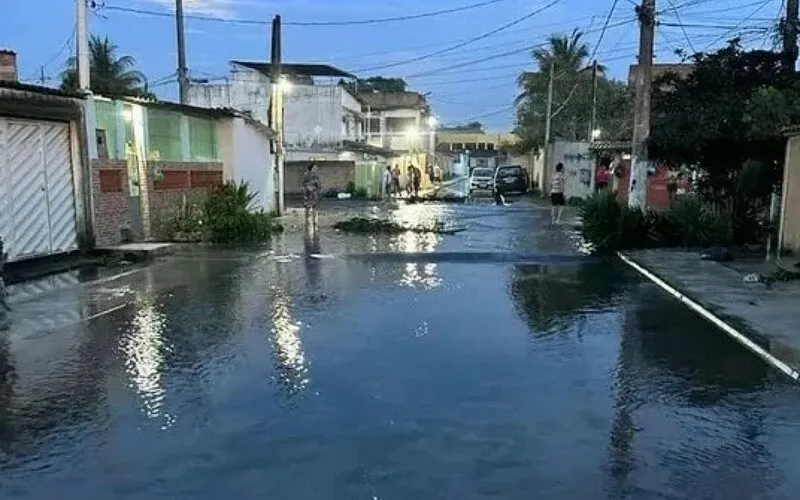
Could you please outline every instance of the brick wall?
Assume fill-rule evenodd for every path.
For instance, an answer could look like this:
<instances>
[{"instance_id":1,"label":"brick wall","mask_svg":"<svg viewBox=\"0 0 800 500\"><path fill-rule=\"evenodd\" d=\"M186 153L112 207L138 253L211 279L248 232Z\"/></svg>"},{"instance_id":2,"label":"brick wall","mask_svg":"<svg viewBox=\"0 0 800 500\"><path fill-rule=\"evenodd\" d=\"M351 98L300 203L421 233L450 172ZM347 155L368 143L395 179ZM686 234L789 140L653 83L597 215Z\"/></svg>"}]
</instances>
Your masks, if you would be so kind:
<instances>
[{"instance_id":1,"label":"brick wall","mask_svg":"<svg viewBox=\"0 0 800 500\"><path fill-rule=\"evenodd\" d=\"M323 192L333 189L344 191L350 182L355 182L355 161L316 161L317 170L321 183ZM297 195L302 193L302 180L303 174L307 169L310 162L296 161L298 162L286 162L284 168L284 177L285 193Z\"/></svg>"},{"instance_id":2,"label":"brick wall","mask_svg":"<svg viewBox=\"0 0 800 500\"><path fill-rule=\"evenodd\" d=\"M92 192L94 227L96 243L100 247L118 244L121 239L121 229L131 227L131 206L126 162L117 160L93 160L91 164L92 168Z\"/></svg>"},{"instance_id":3,"label":"brick wall","mask_svg":"<svg viewBox=\"0 0 800 500\"><path fill-rule=\"evenodd\" d=\"M166 235L164 230L167 223L177 212L185 201L189 203L201 203L212 189L223 182L223 163L173 162L156 161L148 162L146 171L147 182L143 183L142 196L142 216L145 238L153 240L164 239ZM160 172L160 176L153 173Z\"/></svg>"}]
</instances>

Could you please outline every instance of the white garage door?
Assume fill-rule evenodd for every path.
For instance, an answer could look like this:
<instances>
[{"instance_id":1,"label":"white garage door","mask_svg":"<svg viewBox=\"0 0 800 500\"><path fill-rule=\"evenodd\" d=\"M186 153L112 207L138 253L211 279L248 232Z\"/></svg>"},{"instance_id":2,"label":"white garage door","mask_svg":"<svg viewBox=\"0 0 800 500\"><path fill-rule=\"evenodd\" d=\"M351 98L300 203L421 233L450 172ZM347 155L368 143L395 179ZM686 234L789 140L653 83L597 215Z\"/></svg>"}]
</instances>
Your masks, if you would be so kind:
<instances>
[{"instance_id":1,"label":"white garage door","mask_svg":"<svg viewBox=\"0 0 800 500\"><path fill-rule=\"evenodd\" d=\"M75 209L69 134L69 127L66 123L7 119L0 118L0 196L0 234L3 238L10 260L14 260L70 251L77 249L76 213Z\"/></svg>"}]
</instances>

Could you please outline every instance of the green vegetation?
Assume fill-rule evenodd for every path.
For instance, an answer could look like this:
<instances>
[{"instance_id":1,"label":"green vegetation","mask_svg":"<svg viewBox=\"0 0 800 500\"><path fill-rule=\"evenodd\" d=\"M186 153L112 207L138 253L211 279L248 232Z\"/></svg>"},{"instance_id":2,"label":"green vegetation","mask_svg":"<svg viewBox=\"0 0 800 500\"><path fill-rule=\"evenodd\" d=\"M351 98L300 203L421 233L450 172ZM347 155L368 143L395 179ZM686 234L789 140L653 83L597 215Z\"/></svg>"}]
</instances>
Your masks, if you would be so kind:
<instances>
[{"instance_id":1,"label":"green vegetation","mask_svg":"<svg viewBox=\"0 0 800 500\"><path fill-rule=\"evenodd\" d=\"M694 70L686 78L668 75L658 82L654 94L650 151L654 159L673 165L694 165L707 174L696 188L705 202L725 209L730 215L734 241L740 244L764 240L767 227L761 222L767 214L771 192L780 183L785 146L782 128L800 121L800 82L796 73L784 70L781 54L763 50L743 51L738 39L734 39L724 48L714 53L693 55Z\"/></svg>"},{"instance_id":2,"label":"green vegetation","mask_svg":"<svg viewBox=\"0 0 800 500\"><path fill-rule=\"evenodd\" d=\"M705 248L720 245L728 245L733 242L732 221L730 212L707 203L697 196L687 195L676 200L666 212L636 209L620 204L615 194L609 191L603 191L592 196L585 201L580 210L582 221L581 232L585 241L592 244L596 250L601 252L635 248L666 247Z\"/></svg>"},{"instance_id":3,"label":"green vegetation","mask_svg":"<svg viewBox=\"0 0 800 500\"><path fill-rule=\"evenodd\" d=\"M190 242L206 241L216 243L254 243L268 240L272 234L284 230L270 214L252 210L252 204L255 194L249 191L247 184L226 183L211 193L202 205L184 204L166 226L165 234L173 241Z\"/></svg>"},{"instance_id":4,"label":"green vegetation","mask_svg":"<svg viewBox=\"0 0 800 500\"><path fill-rule=\"evenodd\" d=\"M591 116L591 107L585 104L590 101L592 89L592 76L589 45L584 42L582 32L575 30L569 35L552 35L549 39L548 46L534 49L532 55L539 71L521 73L518 82L521 92L517 99L517 121L515 132L520 138L520 143L514 148L524 153L541 150L544 130L548 84L551 65L554 69L558 83L554 87L553 102L552 137L568 140L586 140ZM601 140L630 140L632 132L633 108L633 95L626 83L612 80L603 75L605 67L599 64L597 87L597 126L602 132Z\"/></svg>"},{"instance_id":5,"label":"green vegetation","mask_svg":"<svg viewBox=\"0 0 800 500\"><path fill-rule=\"evenodd\" d=\"M118 47L106 37L102 38L93 34L89 41L90 63L90 80L91 90L96 93L107 96L131 96L155 99L155 95L149 91L147 80L143 73L135 69L136 64L134 58L130 56L117 57ZM75 57L70 57L67 61L67 68L62 74L62 81L61 88L65 90L76 91L78 87L77 65Z\"/></svg>"}]
</instances>

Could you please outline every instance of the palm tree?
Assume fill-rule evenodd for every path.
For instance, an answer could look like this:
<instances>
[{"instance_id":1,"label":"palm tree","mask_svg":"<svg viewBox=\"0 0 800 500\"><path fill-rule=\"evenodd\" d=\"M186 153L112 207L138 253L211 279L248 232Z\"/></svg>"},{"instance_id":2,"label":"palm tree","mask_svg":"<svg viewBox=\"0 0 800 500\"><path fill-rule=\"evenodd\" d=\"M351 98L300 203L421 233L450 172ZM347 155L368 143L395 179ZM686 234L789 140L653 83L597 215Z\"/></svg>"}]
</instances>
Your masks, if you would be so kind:
<instances>
[{"instance_id":1,"label":"palm tree","mask_svg":"<svg viewBox=\"0 0 800 500\"><path fill-rule=\"evenodd\" d=\"M116 57L118 47L109 41L107 37L101 38L93 34L89 41L90 63L90 80L91 90L96 93L109 96L125 96L154 97L148 90L147 79L143 73L135 69L135 59L130 56ZM77 90L78 84L76 57L70 57L67 62L67 68L62 74L62 90Z\"/></svg>"}]
</instances>

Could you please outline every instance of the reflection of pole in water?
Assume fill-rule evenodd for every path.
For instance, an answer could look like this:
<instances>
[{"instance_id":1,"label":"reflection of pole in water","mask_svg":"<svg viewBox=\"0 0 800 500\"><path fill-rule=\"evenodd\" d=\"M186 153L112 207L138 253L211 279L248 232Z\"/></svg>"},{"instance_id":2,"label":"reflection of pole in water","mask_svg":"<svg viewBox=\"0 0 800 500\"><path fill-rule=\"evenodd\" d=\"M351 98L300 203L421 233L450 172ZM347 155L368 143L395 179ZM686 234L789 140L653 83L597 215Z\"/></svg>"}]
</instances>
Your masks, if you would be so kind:
<instances>
[{"instance_id":1,"label":"reflection of pole in water","mask_svg":"<svg viewBox=\"0 0 800 500\"><path fill-rule=\"evenodd\" d=\"M271 333L270 337L276 370L275 379L290 401L310 383L309 372L304 351L300 337L300 328L295 322L292 317L290 305L290 296L278 285L274 291L270 306Z\"/></svg>"},{"instance_id":2,"label":"reflection of pole in water","mask_svg":"<svg viewBox=\"0 0 800 500\"><path fill-rule=\"evenodd\" d=\"M636 305L628 302L624 310L624 317L620 339L620 346L615 381L616 394L614 415L611 428L610 459L613 482L612 491L622 494L628 477L635 467L634 441L636 429L633 417L633 413L635 402L635 367L639 361L641 348L634 320Z\"/></svg>"}]
</instances>

